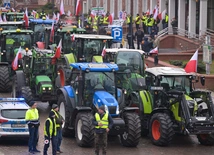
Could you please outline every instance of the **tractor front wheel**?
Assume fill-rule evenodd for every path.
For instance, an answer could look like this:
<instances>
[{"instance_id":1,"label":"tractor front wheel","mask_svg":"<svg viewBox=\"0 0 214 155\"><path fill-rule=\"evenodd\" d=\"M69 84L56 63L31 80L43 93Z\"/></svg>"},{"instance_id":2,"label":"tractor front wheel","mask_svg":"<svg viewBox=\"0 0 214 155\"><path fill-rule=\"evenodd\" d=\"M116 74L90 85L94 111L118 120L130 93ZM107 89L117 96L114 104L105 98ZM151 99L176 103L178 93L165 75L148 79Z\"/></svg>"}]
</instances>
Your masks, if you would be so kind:
<instances>
[{"instance_id":1,"label":"tractor front wheel","mask_svg":"<svg viewBox=\"0 0 214 155\"><path fill-rule=\"evenodd\" d=\"M9 73L8 66L0 66L0 92L10 92L12 88L12 83L9 76L10 76Z\"/></svg>"},{"instance_id":2,"label":"tractor front wheel","mask_svg":"<svg viewBox=\"0 0 214 155\"><path fill-rule=\"evenodd\" d=\"M78 145L82 147L91 147L93 145L94 139L94 131L93 133L94 126L92 125L92 121L93 115L91 113L87 112L80 112L82 113L78 113L76 118L75 125L75 134L76 140Z\"/></svg>"},{"instance_id":3,"label":"tractor front wheel","mask_svg":"<svg viewBox=\"0 0 214 155\"><path fill-rule=\"evenodd\" d=\"M21 88L21 98L22 96L25 100L27 104L29 104L31 100L32 102L33 98L33 95L31 90L29 86L25 86Z\"/></svg>"},{"instance_id":4,"label":"tractor front wheel","mask_svg":"<svg viewBox=\"0 0 214 155\"><path fill-rule=\"evenodd\" d=\"M169 115L165 113L157 113L153 115L150 122L150 134L152 142L155 145L161 146L165 146L169 144L171 141L173 137L174 133L173 127L173 123Z\"/></svg>"},{"instance_id":5,"label":"tractor front wheel","mask_svg":"<svg viewBox=\"0 0 214 155\"><path fill-rule=\"evenodd\" d=\"M141 125L139 116L135 113L129 113L127 112L123 114L123 116L125 123L125 131L124 133L120 135L122 145L129 147L133 147L137 146L140 140L141 134Z\"/></svg>"},{"instance_id":6,"label":"tractor front wheel","mask_svg":"<svg viewBox=\"0 0 214 155\"><path fill-rule=\"evenodd\" d=\"M214 145L214 134L201 134L197 135L198 140L200 143L200 144L209 146Z\"/></svg>"}]
</instances>

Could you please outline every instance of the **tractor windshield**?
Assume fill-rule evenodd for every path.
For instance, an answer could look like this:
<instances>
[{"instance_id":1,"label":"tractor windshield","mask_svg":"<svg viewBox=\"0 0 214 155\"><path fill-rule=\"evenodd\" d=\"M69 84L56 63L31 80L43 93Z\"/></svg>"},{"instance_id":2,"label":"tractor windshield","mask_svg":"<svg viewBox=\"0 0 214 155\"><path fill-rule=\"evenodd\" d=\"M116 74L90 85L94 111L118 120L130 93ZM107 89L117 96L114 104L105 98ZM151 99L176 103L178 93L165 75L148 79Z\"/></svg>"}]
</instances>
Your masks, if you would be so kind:
<instances>
[{"instance_id":1,"label":"tractor windshield","mask_svg":"<svg viewBox=\"0 0 214 155\"><path fill-rule=\"evenodd\" d=\"M126 69L130 69L132 73L136 73L140 74L143 68L142 69L143 64L141 54L138 52L127 52L123 51L123 52L121 51L120 53L119 51L116 59L116 63L118 64L119 69L123 68Z\"/></svg>"},{"instance_id":2,"label":"tractor windshield","mask_svg":"<svg viewBox=\"0 0 214 155\"><path fill-rule=\"evenodd\" d=\"M104 90L112 94L114 94L115 89L114 78L114 73L110 72L90 72L85 74L85 87L86 93L88 90L88 92L93 94L95 90Z\"/></svg>"},{"instance_id":3,"label":"tractor windshield","mask_svg":"<svg viewBox=\"0 0 214 155\"><path fill-rule=\"evenodd\" d=\"M188 95L190 91L190 81L188 77L184 76L164 76L163 78L162 76L161 85L166 91L171 90L176 90L185 91Z\"/></svg>"},{"instance_id":4,"label":"tractor windshield","mask_svg":"<svg viewBox=\"0 0 214 155\"><path fill-rule=\"evenodd\" d=\"M13 24L15 25L0 25L0 27L4 30L13 30L19 28L23 27L21 26L23 25L17 25Z\"/></svg>"},{"instance_id":5,"label":"tractor windshield","mask_svg":"<svg viewBox=\"0 0 214 155\"><path fill-rule=\"evenodd\" d=\"M34 38L35 40L33 41L38 42L44 42L45 38L45 27L51 26L47 24L33 24L34 27L33 30L35 33Z\"/></svg>"},{"instance_id":6,"label":"tractor windshield","mask_svg":"<svg viewBox=\"0 0 214 155\"><path fill-rule=\"evenodd\" d=\"M42 58L38 57L40 58L35 58L34 60L33 69L32 69L35 75L51 75L52 71L51 58L49 57L44 57Z\"/></svg>"}]
</instances>

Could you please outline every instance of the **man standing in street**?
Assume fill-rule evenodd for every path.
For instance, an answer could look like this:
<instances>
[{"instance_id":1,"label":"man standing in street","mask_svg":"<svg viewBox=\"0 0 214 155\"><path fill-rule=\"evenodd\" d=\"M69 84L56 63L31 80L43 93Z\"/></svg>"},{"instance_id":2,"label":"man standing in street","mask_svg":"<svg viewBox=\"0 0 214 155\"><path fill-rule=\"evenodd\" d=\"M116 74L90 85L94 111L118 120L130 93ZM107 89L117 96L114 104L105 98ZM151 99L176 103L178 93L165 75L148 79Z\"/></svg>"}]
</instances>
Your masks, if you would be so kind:
<instances>
[{"instance_id":1,"label":"man standing in street","mask_svg":"<svg viewBox=\"0 0 214 155\"><path fill-rule=\"evenodd\" d=\"M144 33L140 28L139 26L139 28L135 33L135 37L137 40L137 49L140 49L140 47L142 43L144 37Z\"/></svg>"},{"instance_id":2,"label":"man standing in street","mask_svg":"<svg viewBox=\"0 0 214 155\"><path fill-rule=\"evenodd\" d=\"M37 152L41 152L40 151L36 149L36 147L38 139L38 129L40 124L39 119L39 114L37 108L37 103L34 101L32 101L29 103L30 109L27 110L25 117L25 119L28 125L29 135L29 140L28 144L29 148L29 152L33 154Z\"/></svg>"},{"instance_id":3,"label":"man standing in street","mask_svg":"<svg viewBox=\"0 0 214 155\"><path fill-rule=\"evenodd\" d=\"M113 121L111 116L106 112L105 113L105 109L104 105L103 105L98 108L98 113L95 114L95 117L93 121L93 125L95 125L95 154L98 155L99 155L99 149L101 145L102 147L102 154L105 155L106 155L107 149L107 134L112 127L113 125Z\"/></svg>"},{"instance_id":4,"label":"man standing in street","mask_svg":"<svg viewBox=\"0 0 214 155\"><path fill-rule=\"evenodd\" d=\"M47 155L47 152L50 145L50 140L52 144L52 155L56 155L56 139L57 131L56 127L55 114L53 111L50 111L49 116L46 120L44 128L44 133L45 139L44 144L45 142L43 153L43 155Z\"/></svg>"},{"instance_id":5,"label":"man standing in street","mask_svg":"<svg viewBox=\"0 0 214 155\"><path fill-rule=\"evenodd\" d=\"M60 147L62 139L62 125L64 122L64 118L60 115L58 106L57 104L53 104L52 106L52 110L50 111L53 111L55 115L56 124L57 134L56 139L57 149L57 153L63 153L60 149Z\"/></svg>"}]
</instances>

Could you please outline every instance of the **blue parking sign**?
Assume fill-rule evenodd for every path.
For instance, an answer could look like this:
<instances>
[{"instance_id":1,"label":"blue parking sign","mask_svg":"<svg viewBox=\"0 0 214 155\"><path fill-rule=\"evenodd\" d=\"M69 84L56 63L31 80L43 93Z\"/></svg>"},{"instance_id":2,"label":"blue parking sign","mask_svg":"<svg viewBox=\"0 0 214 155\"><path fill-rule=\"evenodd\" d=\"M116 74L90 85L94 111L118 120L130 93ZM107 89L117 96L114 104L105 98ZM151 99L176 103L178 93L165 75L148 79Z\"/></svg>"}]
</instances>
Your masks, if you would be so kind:
<instances>
[{"instance_id":1,"label":"blue parking sign","mask_svg":"<svg viewBox=\"0 0 214 155\"><path fill-rule=\"evenodd\" d=\"M123 32L122 27L112 27L112 31L111 32L113 39L113 41L120 42L122 41Z\"/></svg>"}]
</instances>

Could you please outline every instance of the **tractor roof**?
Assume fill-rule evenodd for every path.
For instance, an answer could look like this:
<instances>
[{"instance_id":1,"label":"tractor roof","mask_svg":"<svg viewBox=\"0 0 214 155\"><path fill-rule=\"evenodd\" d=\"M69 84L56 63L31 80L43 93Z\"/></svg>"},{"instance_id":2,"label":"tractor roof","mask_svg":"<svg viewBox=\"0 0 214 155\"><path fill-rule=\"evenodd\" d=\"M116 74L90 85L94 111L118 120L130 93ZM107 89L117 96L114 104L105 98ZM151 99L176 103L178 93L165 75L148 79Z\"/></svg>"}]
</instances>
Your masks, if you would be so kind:
<instances>
[{"instance_id":1,"label":"tractor roof","mask_svg":"<svg viewBox=\"0 0 214 155\"><path fill-rule=\"evenodd\" d=\"M101 39L106 40L104 39L111 40L113 39L113 37L106 35L102 35L88 34L74 34L75 38L88 39L97 39L97 40ZM73 35L72 33L71 35Z\"/></svg>"},{"instance_id":2,"label":"tractor roof","mask_svg":"<svg viewBox=\"0 0 214 155\"><path fill-rule=\"evenodd\" d=\"M78 33L87 31L83 28L74 28L74 26L65 26L67 27L62 27L62 29L59 29L56 31L61 32L66 32L64 33L69 32L77 32Z\"/></svg>"},{"instance_id":3,"label":"tractor roof","mask_svg":"<svg viewBox=\"0 0 214 155\"><path fill-rule=\"evenodd\" d=\"M189 73L186 73L184 69L180 68L168 67L153 67L151 68L147 68L145 71L152 74L156 76L160 75L171 76L179 76L179 75L183 76L188 75L193 75Z\"/></svg>"},{"instance_id":4,"label":"tractor roof","mask_svg":"<svg viewBox=\"0 0 214 155\"><path fill-rule=\"evenodd\" d=\"M106 49L106 53L115 53L115 54L119 52L138 52L143 55L145 52L142 50L134 49L120 48L113 48L109 49Z\"/></svg>"},{"instance_id":5,"label":"tractor roof","mask_svg":"<svg viewBox=\"0 0 214 155\"><path fill-rule=\"evenodd\" d=\"M8 12L7 15L16 15L21 16L19 15L24 15L24 13L22 12Z\"/></svg>"},{"instance_id":6,"label":"tractor roof","mask_svg":"<svg viewBox=\"0 0 214 155\"><path fill-rule=\"evenodd\" d=\"M106 63L73 63L71 64L70 65L70 66L76 69L86 71L88 70L94 72L111 72L116 71L118 70L118 66L116 64Z\"/></svg>"},{"instance_id":7,"label":"tractor roof","mask_svg":"<svg viewBox=\"0 0 214 155\"><path fill-rule=\"evenodd\" d=\"M9 22L0 22L0 25L21 25L25 22L23 21L15 21L17 22L11 21L7 21Z\"/></svg>"},{"instance_id":8,"label":"tractor roof","mask_svg":"<svg viewBox=\"0 0 214 155\"><path fill-rule=\"evenodd\" d=\"M41 19L30 19L30 21L29 19L30 23L41 24L50 24L50 26L53 22L56 23L56 20L48 19L45 20Z\"/></svg>"},{"instance_id":9,"label":"tractor roof","mask_svg":"<svg viewBox=\"0 0 214 155\"><path fill-rule=\"evenodd\" d=\"M31 30L27 30L17 29L15 30L4 30L3 29L2 34L13 33L17 33L15 34L22 33L31 33L32 35L33 31Z\"/></svg>"}]
</instances>

